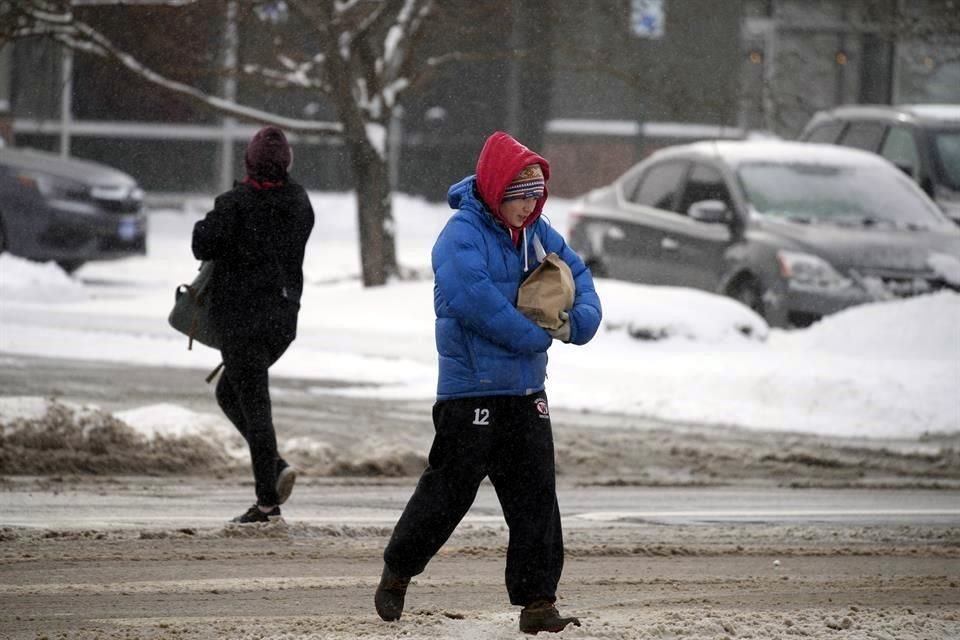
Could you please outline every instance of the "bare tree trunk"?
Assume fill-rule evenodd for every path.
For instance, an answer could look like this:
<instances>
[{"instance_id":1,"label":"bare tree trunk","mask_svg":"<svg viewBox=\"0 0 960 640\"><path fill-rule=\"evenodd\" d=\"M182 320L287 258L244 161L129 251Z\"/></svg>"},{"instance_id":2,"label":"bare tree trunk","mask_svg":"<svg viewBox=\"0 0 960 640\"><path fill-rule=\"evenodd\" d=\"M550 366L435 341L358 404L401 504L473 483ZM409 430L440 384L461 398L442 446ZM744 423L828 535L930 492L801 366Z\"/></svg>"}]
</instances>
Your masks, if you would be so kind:
<instances>
[{"instance_id":1,"label":"bare tree trunk","mask_svg":"<svg viewBox=\"0 0 960 640\"><path fill-rule=\"evenodd\" d=\"M366 287L383 286L389 276L398 274L394 237L389 174L386 151L379 152L368 136L368 128L372 126L383 127L382 123L369 121L364 111L363 102L353 94L357 86L351 74L351 64L356 62L356 56L344 56L335 43L339 41L331 37L324 41L332 98L336 106L338 117L343 126L343 138L349 152L358 204L359 247L362 283ZM332 4L322 6L325 11L330 11ZM332 16L327 15L326 20L332 20Z\"/></svg>"},{"instance_id":2,"label":"bare tree trunk","mask_svg":"<svg viewBox=\"0 0 960 640\"><path fill-rule=\"evenodd\" d=\"M359 248L363 283L365 287L385 285L389 277L399 275L396 255L391 195L387 162L367 141L347 141L353 167L353 172L357 180L356 189L358 205Z\"/></svg>"}]
</instances>

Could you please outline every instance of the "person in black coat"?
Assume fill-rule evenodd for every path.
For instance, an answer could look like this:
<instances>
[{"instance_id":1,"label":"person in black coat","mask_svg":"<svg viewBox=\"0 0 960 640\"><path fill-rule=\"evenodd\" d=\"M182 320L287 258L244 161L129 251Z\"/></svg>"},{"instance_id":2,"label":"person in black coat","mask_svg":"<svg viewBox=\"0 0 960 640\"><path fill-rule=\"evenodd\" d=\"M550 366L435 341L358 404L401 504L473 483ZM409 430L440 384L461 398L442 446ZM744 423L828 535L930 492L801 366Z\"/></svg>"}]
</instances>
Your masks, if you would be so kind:
<instances>
[{"instance_id":1,"label":"person in black coat","mask_svg":"<svg viewBox=\"0 0 960 640\"><path fill-rule=\"evenodd\" d=\"M293 489L297 473L278 455L276 435L272 418L268 371L295 339L302 290L305 247L314 224L314 212L305 190L288 175L293 153L282 130L269 126L255 133L245 152L246 177L229 191L216 197L214 208L193 229L192 248L196 259L214 261L210 315L212 324L222 335L223 372L215 390L218 404L249 445L255 482L256 504L232 521L240 523L263 522L280 515L280 508Z\"/></svg>"}]
</instances>

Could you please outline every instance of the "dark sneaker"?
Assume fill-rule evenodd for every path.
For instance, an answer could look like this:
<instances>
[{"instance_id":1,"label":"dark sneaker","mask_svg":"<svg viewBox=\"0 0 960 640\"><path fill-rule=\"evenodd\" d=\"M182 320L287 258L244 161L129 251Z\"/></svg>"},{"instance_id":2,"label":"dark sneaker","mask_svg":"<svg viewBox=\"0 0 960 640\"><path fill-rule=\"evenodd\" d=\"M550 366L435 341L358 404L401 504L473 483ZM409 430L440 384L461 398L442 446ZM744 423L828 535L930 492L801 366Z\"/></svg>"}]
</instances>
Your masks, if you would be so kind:
<instances>
[{"instance_id":1,"label":"dark sneaker","mask_svg":"<svg viewBox=\"0 0 960 640\"><path fill-rule=\"evenodd\" d=\"M279 506L275 506L270 512L263 512L256 503L244 513L232 519L231 522L240 524L253 523L264 523L268 522L272 519L281 518L281 512Z\"/></svg>"},{"instance_id":2,"label":"dark sneaker","mask_svg":"<svg viewBox=\"0 0 960 640\"><path fill-rule=\"evenodd\" d=\"M385 563L381 578L375 593L375 605L378 615L385 621L394 621L400 619L404 606L405 595L411 578L409 577L402 577L392 572Z\"/></svg>"},{"instance_id":3,"label":"dark sneaker","mask_svg":"<svg viewBox=\"0 0 960 640\"><path fill-rule=\"evenodd\" d=\"M536 634L542 631L555 633L562 631L571 623L577 626L581 626L579 619L574 617L561 617L555 605L547 600L539 600L523 608L520 614L519 623L520 631L530 634Z\"/></svg>"},{"instance_id":4,"label":"dark sneaker","mask_svg":"<svg viewBox=\"0 0 960 640\"><path fill-rule=\"evenodd\" d=\"M295 469L284 464L277 474L276 487L278 498L278 505L284 504L289 498L293 490L297 477L297 473Z\"/></svg>"}]
</instances>

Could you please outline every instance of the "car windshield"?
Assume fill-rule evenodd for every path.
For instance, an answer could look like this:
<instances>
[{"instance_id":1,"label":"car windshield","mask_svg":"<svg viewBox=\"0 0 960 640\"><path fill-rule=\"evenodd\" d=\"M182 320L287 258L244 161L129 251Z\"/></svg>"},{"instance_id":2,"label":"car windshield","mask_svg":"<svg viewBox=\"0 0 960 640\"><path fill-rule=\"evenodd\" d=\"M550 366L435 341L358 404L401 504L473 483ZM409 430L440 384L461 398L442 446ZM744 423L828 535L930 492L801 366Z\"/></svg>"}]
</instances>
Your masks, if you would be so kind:
<instances>
[{"instance_id":1,"label":"car windshield","mask_svg":"<svg viewBox=\"0 0 960 640\"><path fill-rule=\"evenodd\" d=\"M960 130L952 130L932 131L933 149L940 183L956 191L960 191Z\"/></svg>"},{"instance_id":2,"label":"car windshield","mask_svg":"<svg viewBox=\"0 0 960 640\"><path fill-rule=\"evenodd\" d=\"M875 165L852 165L848 164L772 162L743 163L738 170L740 182L754 211L762 214L787 218L798 222L926 228L945 224L945 220L933 204L921 195L909 179L898 171Z\"/></svg>"}]
</instances>

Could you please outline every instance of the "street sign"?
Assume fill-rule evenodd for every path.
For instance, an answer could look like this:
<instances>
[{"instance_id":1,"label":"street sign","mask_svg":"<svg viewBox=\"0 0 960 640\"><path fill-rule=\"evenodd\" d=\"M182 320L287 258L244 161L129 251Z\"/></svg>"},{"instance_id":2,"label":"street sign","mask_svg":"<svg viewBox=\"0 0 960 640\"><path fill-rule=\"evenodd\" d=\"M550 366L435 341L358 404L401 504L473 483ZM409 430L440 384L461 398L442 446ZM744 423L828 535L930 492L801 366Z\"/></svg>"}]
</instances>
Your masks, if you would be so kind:
<instances>
[{"instance_id":1,"label":"street sign","mask_svg":"<svg viewBox=\"0 0 960 640\"><path fill-rule=\"evenodd\" d=\"M645 38L658 39L664 35L665 17L664 5L667 0L631 0L631 27L634 35Z\"/></svg>"}]
</instances>

